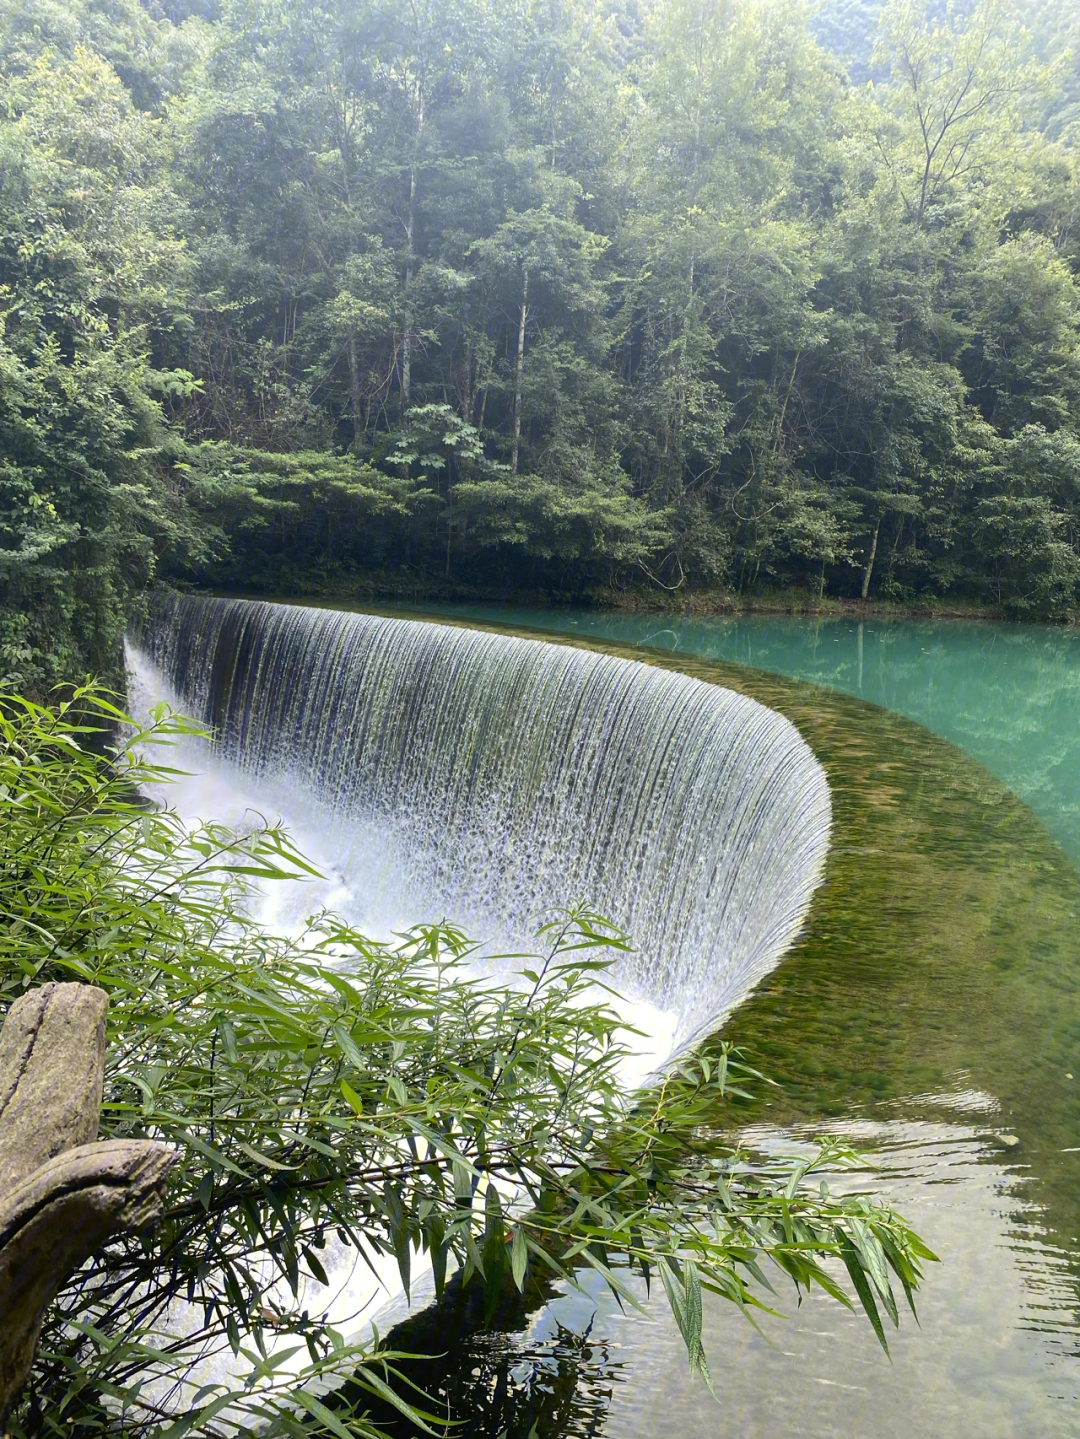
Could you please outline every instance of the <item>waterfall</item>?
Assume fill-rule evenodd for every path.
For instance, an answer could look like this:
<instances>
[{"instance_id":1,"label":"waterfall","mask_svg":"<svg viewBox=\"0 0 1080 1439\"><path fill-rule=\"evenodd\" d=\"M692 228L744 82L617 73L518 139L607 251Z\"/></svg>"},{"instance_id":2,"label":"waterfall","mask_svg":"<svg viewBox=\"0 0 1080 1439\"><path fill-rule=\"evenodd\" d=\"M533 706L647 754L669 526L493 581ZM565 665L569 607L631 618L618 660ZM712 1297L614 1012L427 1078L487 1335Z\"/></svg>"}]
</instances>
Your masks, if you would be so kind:
<instances>
[{"instance_id":1,"label":"waterfall","mask_svg":"<svg viewBox=\"0 0 1080 1439\"><path fill-rule=\"evenodd\" d=\"M138 641L187 711L213 727L217 752L256 782L287 783L307 796L339 834L359 825L372 830L417 907L409 922L446 918L498 946L529 951L536 926L558 905L586 903L631 935L634 947L613 972L620 993L674 1014L674 1039L680 1048L714 1028L777 962L799 930L825 864L831 812L825 773L793 726L783 717L732 691L641 663L560 645L432 623L241 600L162 597Z\"/></svg>"}]
</instances>

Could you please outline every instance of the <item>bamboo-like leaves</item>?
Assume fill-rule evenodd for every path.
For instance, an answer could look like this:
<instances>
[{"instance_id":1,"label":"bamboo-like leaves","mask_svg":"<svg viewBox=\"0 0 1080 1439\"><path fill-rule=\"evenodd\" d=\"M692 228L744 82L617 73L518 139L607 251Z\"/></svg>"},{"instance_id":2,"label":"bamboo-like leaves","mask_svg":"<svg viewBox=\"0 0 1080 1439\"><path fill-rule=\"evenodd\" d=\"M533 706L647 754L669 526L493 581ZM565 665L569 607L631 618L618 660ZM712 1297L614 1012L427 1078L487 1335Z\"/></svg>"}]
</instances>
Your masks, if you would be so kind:
<instances>
[{"instance_id":1,"label":"bamboo-like leaves","mask_svg":"<svg viewBox=\"0 0 1080 1439\"><path fill-rule=\"evenodd\" d=\"M692 1260L684 1259L680 1264L674 1257L662 1256L657 1265L675 1319L685 1343L691 1370L699 1375L712 1387L702 1341L702 1329L703 1317L701 1284L697 1269Z\"/></svg>"}]
</instances>

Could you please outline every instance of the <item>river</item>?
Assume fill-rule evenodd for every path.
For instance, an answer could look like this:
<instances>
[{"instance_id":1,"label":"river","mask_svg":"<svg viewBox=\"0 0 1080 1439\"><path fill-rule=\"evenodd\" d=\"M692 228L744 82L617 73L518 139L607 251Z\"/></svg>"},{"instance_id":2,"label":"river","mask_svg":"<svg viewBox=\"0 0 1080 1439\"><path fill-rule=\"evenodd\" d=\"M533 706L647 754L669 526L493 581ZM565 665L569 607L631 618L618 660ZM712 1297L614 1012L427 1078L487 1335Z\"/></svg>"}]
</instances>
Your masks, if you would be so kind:
<instances>
[{"instance_id":1,"label":"river","mask_svg":"<svg viewBox=\"0 0 1080 1439\"><path fill-rule=\"evenodd\" d=\"M979 622L786 618L764 615L706 618L625 614L577 609L534 609L489 605L444 605L436 608L439 615L619 642L749 666L834 689L908 717L963 749L1006 783L1036 813L1071 857L1080 864L1080 632L1057 627Z\"/></svg>"}]
</instances>

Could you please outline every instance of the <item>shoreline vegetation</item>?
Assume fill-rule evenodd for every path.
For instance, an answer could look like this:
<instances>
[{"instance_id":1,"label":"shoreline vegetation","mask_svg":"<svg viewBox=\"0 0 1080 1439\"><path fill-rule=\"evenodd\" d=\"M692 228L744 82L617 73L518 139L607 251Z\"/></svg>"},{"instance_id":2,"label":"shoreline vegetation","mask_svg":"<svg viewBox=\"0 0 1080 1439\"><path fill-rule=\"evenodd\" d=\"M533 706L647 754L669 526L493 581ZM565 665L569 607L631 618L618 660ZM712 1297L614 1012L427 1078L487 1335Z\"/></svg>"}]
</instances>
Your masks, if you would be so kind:
<instances>
[{"instance_id":1,"label":"shoreline vegetation","mask_svg":"<svg viewBox=\"0 0 1080 1439\"><path fill-rule=\"evenodd\" d=\"M648 602L614 606L615 611L671 614L686 618L734 617L741 615L768 615L798 618L847 619L857 622L872 620L915 620L922 619L1025 623L987 606L969 605L946 600L928 600L918 605L893 604L886 601L852 599L833 596L819 597L796 593L757 598L713 596L696 597L680 610L666 609ZM1077 617L1072 616L1054 621L1047 620L1039 622L1072 627L1077 624Z\"/></svg>"},{"instance_id":2,"label":"shoreline vegetation","mask_svg":"<svg viewBox=\"0 0 1080 1439\"><path fill-rule=\"evenodd\" d=\"M705 592L689 595L681 606L663 602L663 598L650 594L634 594L614 600L609 607L616 612L649 612L666 613L688 618L755 615L850 619L854 621L924 619L1023 623L1002 608L950 598L927 597L919 602L893 602L887 600L816 594L811 591L793 589L754 596ZM1073 628L1080 624L1080 610L1053 619L1045 619L1040 622Z\"/></svg>"},{"instance_id":3,"label":"shoreline vegetation","mask_svg":"<svg viewBox=\"0 0 1080 1439\"><path fill-rule=\"evenodd\" d=\"M529 593L474 592L460 588L430 587L420 583L413 586L382 586L370 581L349 584L309 585L296 592L239 587L191 588L190 592L270 601L365 605L486 604L542 608L580 607L593 610L598 614L654 614L688 619L764 615L861 621L874 620L947 620L994 623L1037 623L1068 629L1080 628L1080 609L1052 618L1020 620L1004 608L955 598L926 597L916 603L820 594L811 589L795 588L754 595L720 591L689 592L680 597L663 592L639 590L571 597Z\"/></svg>"}]
</instances>

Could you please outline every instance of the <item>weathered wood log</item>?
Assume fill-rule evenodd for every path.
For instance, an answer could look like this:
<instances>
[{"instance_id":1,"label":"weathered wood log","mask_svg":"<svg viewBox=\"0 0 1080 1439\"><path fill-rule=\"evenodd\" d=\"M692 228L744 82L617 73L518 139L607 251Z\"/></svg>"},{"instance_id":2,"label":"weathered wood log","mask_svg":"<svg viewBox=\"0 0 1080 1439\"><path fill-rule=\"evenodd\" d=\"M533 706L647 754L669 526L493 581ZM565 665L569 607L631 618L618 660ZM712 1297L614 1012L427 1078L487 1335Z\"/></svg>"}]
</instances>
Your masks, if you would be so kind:
<instances>
[{"instance_id":1,"label":"weathered wood log","mask_svg":"<svg viewBox=\"0 0 1080 1439\"><path fill-rule=\"evenodd\" d=\"M46 1309L64 1282L110 1235L146 1224L160 1213L163 1182L176 1156L168 1146L152 1141L110 1141L97 1143L104 1069L107 995L90 985L50 983L28 993L12 1005L0 1033L0 1416L4 1413L29 1374Z\"/></svg>"}]
</instances>

